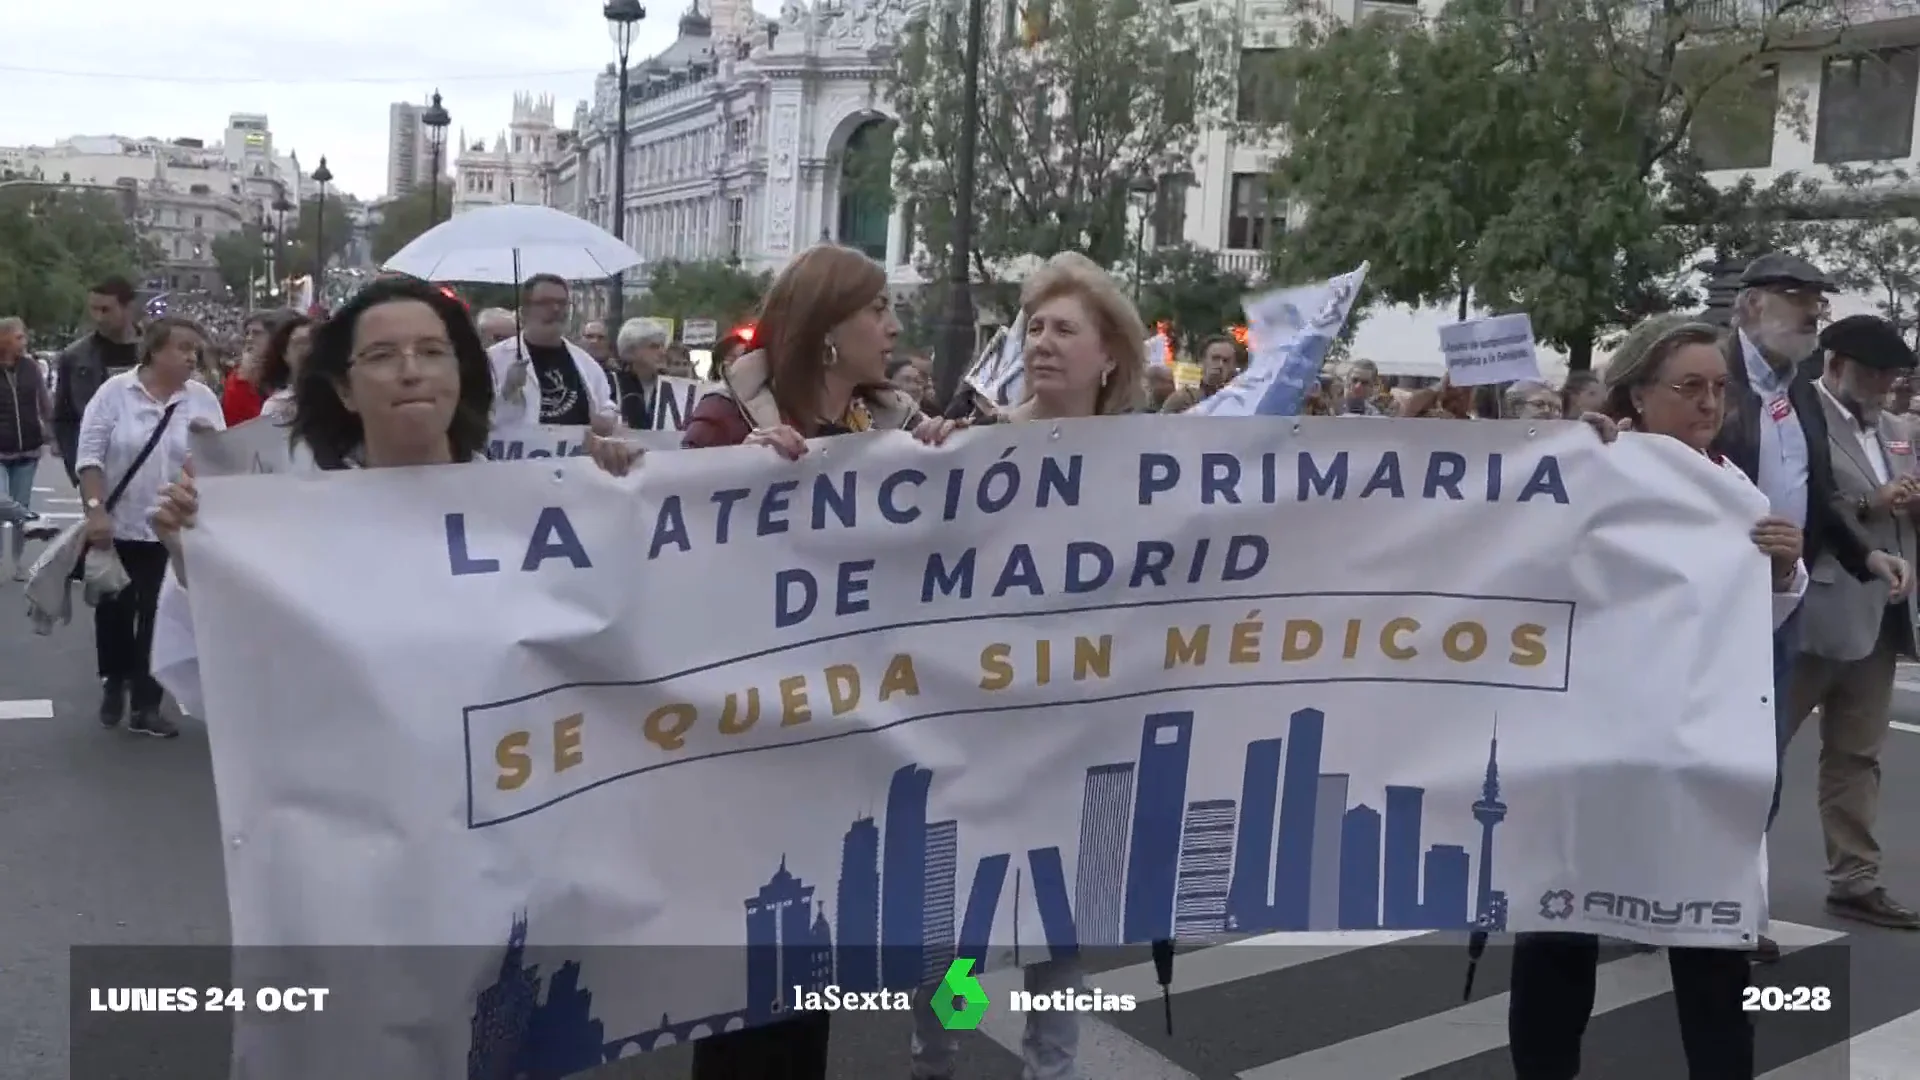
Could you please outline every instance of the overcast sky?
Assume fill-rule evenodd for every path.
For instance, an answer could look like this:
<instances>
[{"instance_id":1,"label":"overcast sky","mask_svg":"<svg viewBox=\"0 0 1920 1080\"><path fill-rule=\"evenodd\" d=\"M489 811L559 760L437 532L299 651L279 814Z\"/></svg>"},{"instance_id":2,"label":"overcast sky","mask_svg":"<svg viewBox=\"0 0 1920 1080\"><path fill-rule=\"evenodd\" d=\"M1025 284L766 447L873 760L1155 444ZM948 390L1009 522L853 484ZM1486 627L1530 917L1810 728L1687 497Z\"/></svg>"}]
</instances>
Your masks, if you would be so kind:
<instances>
[{"instance_id":1,"label":"overcast sky","mask_svg":"<svg viewBox=\"0 0 1920 1080\"><path fill-rule=\"evenodd\" d=\"M76 134L199 138L218 144L230 113L266 113L277 152L295 151L309 173L324 154L339 188L366 199L384 195L388 106L395 101L424 101L437 86L453 119L449 144L464 130L471 140L505 130L515 91L554 95L558 122L569 125L575 102L590 96L594 73L614 59L599 0L332 0L294 4L237 3L232 0L0 0L8 48L0 52L0 146L45 145ZM686 0L650 4L633 49L637 60L670 43ZM755 7L776 14L779 0L756 0Z\"/></svg>"}]
</instances>

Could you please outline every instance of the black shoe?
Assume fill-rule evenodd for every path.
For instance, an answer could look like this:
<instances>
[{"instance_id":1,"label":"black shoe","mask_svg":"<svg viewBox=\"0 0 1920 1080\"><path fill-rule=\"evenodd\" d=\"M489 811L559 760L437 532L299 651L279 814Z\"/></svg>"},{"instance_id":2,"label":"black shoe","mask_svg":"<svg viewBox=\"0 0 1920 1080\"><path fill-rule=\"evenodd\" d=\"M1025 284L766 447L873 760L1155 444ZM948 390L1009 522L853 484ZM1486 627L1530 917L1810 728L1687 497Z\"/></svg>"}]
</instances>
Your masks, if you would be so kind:
<instances>
[{"instance_id":1,"label":"black shoe","mask_svg":"<svg viewBox=\"0 0 1920 1080\"><path fill-rule=\"evenodd\" d=\"M179 730L175 725L163 716L158 708L135 710L128 722L128 728L130 732L166 739L179 737Z\"/></svg>"},{"instance_id":2,"label":"black shoe","mask_svg":"<svg viewBox=\"0 0 1920 1080\"><path fill-rule=\"evenodd\" d=\"M1920 914L1891 898L1884 888L1877 887L1866 893L1857 895L1830 895L1825 902L1826 911L1833 915L1891 929L1906 930L1920 930Z\"/></svg>"},{"instance_id":3,"label":"black shoe","mask_svg":"<svg viewBox=\"0 0 1920 1080\"><path fill-rule=\"evenodd\" d=\"M31 521L20 525L21 533L26 539L43 541L55 539L63 532L62 526L54 523L41 521Z\"/></svg>"},{"instance_id":4,"label":"black shoe","mask_svg":"<svg viewBox=\"0 0 1920 1080\"><path fill-rule=\"evenodd\" d=\"M127 696L127 686L124 680L116 678L103 679L103 697L99 709L99 720L103 727L112 728L118 726L126 716Z\"/></svg>"}]
</instances>

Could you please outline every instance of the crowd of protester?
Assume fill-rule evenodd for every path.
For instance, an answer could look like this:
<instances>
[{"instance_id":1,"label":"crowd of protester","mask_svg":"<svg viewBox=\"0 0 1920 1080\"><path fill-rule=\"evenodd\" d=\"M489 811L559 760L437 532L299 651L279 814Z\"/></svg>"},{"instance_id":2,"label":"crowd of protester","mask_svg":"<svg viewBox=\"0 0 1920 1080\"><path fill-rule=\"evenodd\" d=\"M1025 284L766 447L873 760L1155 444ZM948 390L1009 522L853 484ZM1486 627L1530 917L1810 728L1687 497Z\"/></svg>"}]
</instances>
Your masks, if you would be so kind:
<instances>
[{"instance_id":1,"label":"crowd of protester","mask_svg":"<svg viewBox=\"0 0 1920 1080\"><path fill-rule=\"evenodd\" d=\"M1200 346L1198 383L1180 387L1170 366L1144 357L1144 322L1109 274L1081 257L1055 257L1023 284L1025 399L1006 409L937 401L929 357L896 353L900 332L880 266L854 250L823 244L796 258L770 286L752 331L717 342L705 370L655 322L589 323L568 339L569 283L540 273L525 280L519 311L470 311L441 288L404 278L376 279L322 320L283 310L243 315L231 323L232 355L188 304L139 325L126 281L102 281L88 300L93 329L35 377L18 320L0 320L0 420L0 460L9 478L0 520L29 526L33 468L51 444L82 495L84 522L52 542L73 547L56 578L120 582L94 606L100 725L165 738L179 733L161 709L163 683L183 708L202 714L196 651L177 539L197 512L197 489L186 465L189 429L231 427L264 416L284 425L312 470L446 465L481 461L490 431L523 423L580 425L600 467L625 473L640 453L620 432L655 426L662 375L709 381L684 426L685 449L754 444L797 460L815 439L897 428L935 446L968 425L1184 412L1226 386L1247 361L1227 334ZM1862 315L1825 325L1832 282L1804 260L1771 254L1749 266L1728 329L1674 316L1633 327L1600 373L1574 372L1559 386L1528 382L1478 388L1389 380L1364 358L1323 375L1305 410L1323 416L1584 419L1607 442L1623 429L1674 439L1763 491L1771 507L1751 536L1773 565L1777 747L1817 708L1821 743L1819 814L1828 839L1830 912L1882 926L1920 931L1920 916L1886 894L1873 829L1895 658L1916 655L1912 578L1920 497L1910 416L1914 353L1887 321ZM1516 943L1509 1036L1519 1080L1566 1080L1578 1074L1581 1037L1594 1000L1598 941L1585 935L1521 935ZM1688 1070L1695 1078L1753 1077L1753 1026L1740 1006L1750 964L1778 957L1764 937L1758 950L1669 949ZM695 1049L695 1080L764 1076L825 1077L828 1017L817 1013L701 1041ZM1076 1056L1077 1023L1069 1013L1028 1017L1027 1076L1067 1077ZM954 1041L926 1011L912 1038L915 1076L952 1076ZM1028 990L1079 986L1074 961L1029 968Z\"/></svg>"}]
</instances>

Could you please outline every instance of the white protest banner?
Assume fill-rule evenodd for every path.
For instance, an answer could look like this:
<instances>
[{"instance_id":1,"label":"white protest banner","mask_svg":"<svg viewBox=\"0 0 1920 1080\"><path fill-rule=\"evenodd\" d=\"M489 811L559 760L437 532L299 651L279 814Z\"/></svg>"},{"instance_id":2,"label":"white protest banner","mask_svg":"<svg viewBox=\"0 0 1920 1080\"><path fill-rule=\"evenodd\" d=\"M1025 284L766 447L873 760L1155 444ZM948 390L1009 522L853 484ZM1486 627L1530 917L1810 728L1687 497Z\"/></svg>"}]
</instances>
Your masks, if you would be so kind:
<instances>
[{"instance_id":1,"label":"white protest banner","mask_svg":"<svg viewBox=\"0 0 1920 1080\"><path fill-rule=\"evenodd\" d=\"M290 444L286 428L263 418L223 431L194 431L189 437L197 477L300 472L312 469L311 459ZM493 430L485 453L494 461L585 456L588 429L582 426L532 425ZM650 452L680 449L681 437L677 430L623 432L621 439L639 444Z\"/></svg>"},{"instance_id":2,"label":"white protest banner","mask_svg":"<svg viewBox=\"0 0 1920 1080\"><path fill-rule=\"evenodd\" d=\"M703 396L714 388L714 384L692 379L670 376L660 376L655 398L654 430L684 430L695 406Z\"/></svg>"},{"instance_id":3,"label":"white protest banner","mask_svg":"<svg viewBox=\"0 0 1920 1080\"><path fill-rule=\"evenodd\" d=\"M243 474L265 474L295 471L289 433L287 425L271 417L259 417L234 427L221 430L192 430L189 434L190 453L196 475L201 477Z\"/></svg>"},{"instance_id":4,"label":"white protest banner","mask_svg":"<svg viewBox=\"0 0 1920 1080\"><path fill-rule=\"evenodd\" d=\"M936 450L895 432L845 437L793 464L748 447L660 455L618 480L581 461L353 472L321 486L210 478L187 550L236 945L448 945L436 952L243 950L280 979L331 988L340 1011L294 1023L240 1015L242 1074L286 1080L387 1076L556 1074L791 1014L794 988L881 991L934 982L960 957L994 971L1083 948L1262 931L1555 929L1695 946L1751 943L1763 902L1758 857L1774 771L1767 564L1747 537L1765 499L1673 440L1629 435L1606 447L1579 423L1365 424L1313 418L1196 425L1136 417L975 428ZM1193 845L1222 843L1232 858L1186 858Z\"/></svg>"},{"instance_id":5,"label":"white protest banner","mask_svg":"<svg viewBox=\"0 0 1920 1080\"><path fill-rule=\"evenodd\" d=\"M717 321L710 319L688 319L681 325L682 343L690 347L705 347L713 345L719 337Z\"/></svg>"},{"instance_id":6,"label":"white protest banner","mask_svg":"<svg viewBox=\"0 0 1920 1080\"><path fill-rule=\"evenodd\" d=\"M1456 386L1473 386L1526 380L1539 381L1541 377L1530 318L1525 312L1458 322L1441 326L1438 335L1449 381Z\"/></svg>"},{"instance_id":7,"label":"white protest banner","mask_svg":"<svg viewBox=\"0 0 1920 1080\"><path fill-rule=\"evenodd\" d=\"M1247 299L1243 304L1249 319L1249 336L1252 354L1247 368L1216 393L1195 405L1188 413L1201 416L1298 415L1305 401L1308 386L1317 379L1324 359L1349 316L1370 265L1364 263L1354 271L1321 282L1277 290Z\"/></svg>"}]
</instances>

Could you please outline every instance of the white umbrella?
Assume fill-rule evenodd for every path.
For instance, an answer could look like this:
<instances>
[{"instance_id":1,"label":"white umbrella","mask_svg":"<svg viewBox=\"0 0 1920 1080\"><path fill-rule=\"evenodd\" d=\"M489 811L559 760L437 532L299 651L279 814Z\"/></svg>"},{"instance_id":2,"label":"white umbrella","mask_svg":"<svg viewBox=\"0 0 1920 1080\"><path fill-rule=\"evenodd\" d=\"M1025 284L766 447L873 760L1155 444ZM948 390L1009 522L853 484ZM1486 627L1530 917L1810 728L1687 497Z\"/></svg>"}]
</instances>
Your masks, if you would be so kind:
<instances>
[{"instance_id":1,"label":"white umbrella","mask_svg":"<svg viewBox=\"0 0 1920 1080\"><path fill-rule=\"evenodd\" d=\"M629 270L643 262L639 253L594 224L552 208L526 205L503 205L458 214L416 238L384 264L384 269L431 281L516 285L534 274L552 274L569 281L598 279Z\"/></svg>"}]
</instances>

